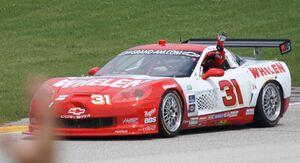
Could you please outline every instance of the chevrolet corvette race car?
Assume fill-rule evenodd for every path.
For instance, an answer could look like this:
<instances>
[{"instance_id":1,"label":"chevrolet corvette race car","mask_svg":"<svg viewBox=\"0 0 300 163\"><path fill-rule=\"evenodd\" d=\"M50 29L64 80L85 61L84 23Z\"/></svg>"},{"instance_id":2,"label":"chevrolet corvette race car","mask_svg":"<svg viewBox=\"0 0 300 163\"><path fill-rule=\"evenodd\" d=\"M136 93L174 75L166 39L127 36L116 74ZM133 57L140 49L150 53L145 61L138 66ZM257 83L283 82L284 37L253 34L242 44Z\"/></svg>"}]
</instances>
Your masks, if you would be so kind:
<instances>
[{"instance_id":1,"label":"chevrolet corvette race car","mask_svg":"<svg viewBox=\"0 0 300 163\"><path fill-rule=\"evenodd\" d=\"M65 136L115 136L126 135L159 134L166 137L177 136L181 130L203 127L225 125L254 124L259 126L270 127L275 126L287 110L291 93L291 79L289 70L286 64L280 61L265 61L243 58L230 51L224 47L239 48L255 48L254 52L258 56L258 48L266 48L273 47L278 48L282 54L291 51L291 40L241 39L224 39L224 35L219 35L216 39L192 39L176 44L170 44L163 40L156 44L143 45L131 48L121 53L101 68L96 67L89 70L90 76L80 77L64 77L49 79L41 86L47 89L51 95L51 101L49 108L58 122L54 128L55 134ZM37 114L39 96L35 95L32 100L29 114L30 122L28 134L32 134L39 129L39 118ZM218 64L213 63L218 59L224 60Z\"/></svg>"}]
</instances>

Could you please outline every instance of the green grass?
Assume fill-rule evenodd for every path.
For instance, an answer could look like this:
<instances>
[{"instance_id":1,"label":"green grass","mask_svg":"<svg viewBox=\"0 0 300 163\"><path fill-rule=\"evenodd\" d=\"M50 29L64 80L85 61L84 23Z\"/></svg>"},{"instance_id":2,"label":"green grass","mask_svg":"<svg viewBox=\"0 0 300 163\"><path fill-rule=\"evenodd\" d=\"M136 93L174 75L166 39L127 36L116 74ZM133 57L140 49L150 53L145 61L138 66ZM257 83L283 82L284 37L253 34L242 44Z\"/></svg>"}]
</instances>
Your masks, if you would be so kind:
<instances>
[{"instance_id":1,"label":"green grass","mask_svg":"<svg viewBox=\"0 0 300 163\"><path fill-rule=\"evenodd\" d=\"M290 68L294 85L300 85L300 74L298 69L300 58L299 54L300 28L300 0L267 0L263 1L259 0L210 0L174 0L170 1L156 0L129 0L125 1L89 0L0 0L0 69L1 73L0 90L0 123L18 119L27 115L28 105L22 91L22 84L26 76L31 73L42 73L51 77L60 76L78 76L86 73L90 67L102 65L120 52L130 47L141 44L153 43L162 38L170 42L179 42L180 37L186 39L190 37L214 37L217 32L225 31L229 34L229 38L291 38L293 46L293 52L285 56L279 55L278 49L268 50L263 50L263 59L277 59L285 61Z\"/></svg>"}]
</instances>

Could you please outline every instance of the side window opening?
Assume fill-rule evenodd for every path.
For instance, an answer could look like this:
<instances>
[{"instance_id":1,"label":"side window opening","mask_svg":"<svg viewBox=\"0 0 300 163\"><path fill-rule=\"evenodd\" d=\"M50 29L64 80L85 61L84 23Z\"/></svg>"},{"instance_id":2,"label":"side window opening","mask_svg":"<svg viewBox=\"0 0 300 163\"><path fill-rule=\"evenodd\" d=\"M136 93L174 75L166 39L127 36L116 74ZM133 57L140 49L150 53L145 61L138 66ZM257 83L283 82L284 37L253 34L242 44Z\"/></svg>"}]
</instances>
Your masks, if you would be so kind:
<instances>
[{"instance_id":1,"label":"side window opening","mask_svg":"<svg viewBox=\"0 0 300 163\"><path fill-rule=\"evenodd\" d=\"M204 73L210 69L211 68L220 68L225 70L225 71L231 68L230 64L227 60L227 58L226 56L225 58L224 63L220 66L215 66L214 62L215 58L215 55L216 51L210 51L212 52L208 52L206 55L206 56L201 64L201 65L203 68L203 73ZM225 52L225 57L226 55L226 54Z\"/></svg>"}]
</instances>

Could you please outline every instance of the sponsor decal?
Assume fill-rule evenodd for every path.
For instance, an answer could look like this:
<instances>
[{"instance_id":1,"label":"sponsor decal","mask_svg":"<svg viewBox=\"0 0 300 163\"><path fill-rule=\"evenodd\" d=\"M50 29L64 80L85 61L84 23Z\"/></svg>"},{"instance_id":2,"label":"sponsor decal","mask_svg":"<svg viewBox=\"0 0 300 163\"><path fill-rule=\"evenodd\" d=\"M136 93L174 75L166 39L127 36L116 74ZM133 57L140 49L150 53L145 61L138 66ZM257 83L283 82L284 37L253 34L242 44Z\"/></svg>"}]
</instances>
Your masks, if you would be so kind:
<instances>
[{"instance_id":1,"label":"sponsor decal","mask_svg":"<svg viewBox=\"0 0 300 163\"><path fill-rule=\"evenodd\" d=\"M128 50L123 52L119 55L172 55L179 56L184 55L182 56L196 57L200 57L200 55L198 53L190 51L176 50Z\"/></svg>"},{"instance_id":2,"label":"sponsor decal","mask_svg":"<svg viewBox=\"0 0 300 163\"><path fill-rule=\"evenodd\" d=\"M249 70L253 76L254 78L258 78L270 75L278 74L283 73L287 72L286 71L284 68L284 66L279 62L278 62L276 63L275 63L269 66L253 67L249 68Z\"/></svg>"},{"instance_id":3,"label":"sponsor decal","mask_svg":"<svg viewBox=\"0 0 300 163\"><path fill-rule=\"evenodd\" d=\"M69 95L60 95L54 100L57 101L61 101L65 100L68 96Z\"/></svg>"},{"instance_id":4,"label":"sponsor decal","mask_svg":"<svg viewBox=\"0 0 300 163\"><path fill-rule=\"evenodd\" d=\"M237 117L239 112L240 111L231 111L230 113L230 117Z\"/></svg>"},{"instance_id":5,"label":"sponsor decal","mask_svg":"<svg viewBox=\"0 0 300 163\"><path fill-rule=\"evenodd\" d=\"M128 130L116 130L113 132L118 133L128 133Z\"/></svg>"},{"instance_id":6,"label":"sponsor decal","mask_svg":"<svg viewBox=\"0 0 300 163\"><path fill-rule=\"evenodd\" d=\"M177 85L175 84L171 84L173 85L164 85L162 86L164 90L166 90L172 88L176 88Z\"/></svg>"},{"instance_id":7,"label":"sponsor decal","mask_svg":"<svg viewBox=\"0 0 300 163\"><path fill-rule=\"evenodd\" d=\"M198 125L198 123L199 117L194 117L189 119L189 124L188 122L189 127Z\"/></svg>"},{"instance_id":8,"label":"sponsor decal","mask_svg":"<svg viewBox=\"0 0 300 163\"><path fill-rule=\"evenodd\" d=\"M225 118L227 116L229 116L229 113L225 114L227 113L221 113L219 114L209 115L208 118L208 120L218 119Z\"/></svg>"},{"instance_id":9,"label":"sponsor decal","mask_svg":"<svg viewBox=\"0 0 300 163\"><path fill-rule=\"evenodd\" d=\"M193 103L195 103L195 95L189 95L188 98L190 104Z\"/></svg>"},{"instance_id":10,"label":"sponsor decal","mask_svg":"<svg viewBox=\"0 0 300 163\"><path fill-rule=\"evenodd\" d=\"M222 114L218 114L214 115L214 118L212 119L218 119L225 118L225 114L221 113Z\"/></svg>"},{"instance_id":11,"label":"sponsor decal","mask_svg":"<svg viewBox=\"0 0 300 163\"><path fill-rule=\"evenodd\" d=\"M209 115L208 118L208 120L210 120L214 119L214 115Z\"/></svg>"},{"instance_id":12,"label":"sponsor decal","mask_svg":"<svg viewBox=\"0 0 300 163\"><path fill-rule=\"evenodd\" d=\"M83 115L76 116L72 115L61 115L60 118L65 119L84 119L89 118L92 116L90 114L87 114Z\"/></svg>"},{"instance_id":13,"label":"sponsor decal","mask_svg":"<svg viewBox=\"0 0 300 163\"><path fill-rule=\"evenodd\" d=\"M188 124L189 122L189 120L183 120L184 125L185 124Z\"/></svg>"},{"instance_id":14,"label":"sponsor decal","mask_svg":"<svg viewBox=\"0 0 300 163\"><path fill-rule=\"evenodd\" d=\"M255 111L254 112L254 108L250 108L246 110L246 115L254 115Z\"/></svg>"},{"instance_id":15,"label":"sponsor decal","mask_svg":"<svg viewBox=\"0 0 300 163\"><path fill-rule=\"evenodd\" d=\"M123 124L134 124L138 123L138 117L134 117L132 118L126 118L123 120Z\"/></svg>"},{"instance_id":16,"label":"sponsor decal","mask_svg":"<svg viewBox=\"0 0 300 163\"><path fill-rule=\"evenodd\" d=\"M192 85L187 85L187 89L188 91L192 90Z\"/></svg>"},{"instance_id":17,"label":"sponsor decal","mask_svg":"<svg viewBox=\"0 0 300 163\"><path fill-rule=\"evenodd\" d=\"M284 54L289 52L290 50L291 52L291 43L290 42L287 42L280 44L280 48L281 54Z\"/></svg>"},{"instance_id":18,"label":"sponsor decal","mask_svg":"<svg viewBox=\"0 0 300 163\"><path fill-rule=\"evenodd\" d=\"M72 88L86 86L94 87L96 86L103 87L122 88L134 87L138 85L152 80L139 80L129 79L105 78L91 78L87 77L85 78L70 78L59 81L52 85L55 87L70 88Z\"/></svg>"},{"instance_id":19,"label":"sponsor decal","mask_svg":"<svg viewBox=\"0 0 300 163\"><path fill-rule=\"evenodd\" d=\"M232 117L236 117L237 116L239 111L230 111L232 112L228 112L224 113L224 117L227 118L227 117L231 118Z\"/></svg>"},{"instance_id":20,"label":"sponsor decal","mask_svg":"<svg viewBox=\"0 0 300 163\"><path fill-rule=\"evenodd\" d=\"M149 118L145 118L144 121L145 124L154 123L156 122L156 117L147 117Z\"/></svg>"},{"instance_id":21,"label":"sponsor decal","mask_svg":"<svg viewBox=\"0 0 300 163\"><path fill-rule=\"evenodd\" d=\"M154 113L155 115L156 109L157 108L154 108L149 111L144 111L144 116L147 117L151 117Z\"/></svg>"},{"instance_id":22,"label":"sponsor decal","mask_svg":"<svg viewBox=\"0 0 300 163\"><path fill-rule=\"evenodd\" d=\"M73 115L61 115L60 118L65 119L85 119L91 117L91 115L89 114L84 114L86 110L82 108L73 108L69 109L68 113Z\"/></svg>"},{"instance_id":23,"label":"sponsor decal","mask_svg":"<svg viewBox=\"0 0 300 163\"><path fill-rule=\"evenodd\" d=\"M143 128L137 130L139 131L143 131L144 132L148 131L152 131L156 130L156 125L150 125L152 126L147 126Z\"/></svg>"},{"instance_id":24,"label":"sponsor decal","mask_svg":"<svg viewBox=\"0 0 300 163\"><path fill-rule=\"evenodd\" d=\"M92 95L91 96L91 102L96 105L103 105L108 104L106 105L111 105L111 99L109 95L104 95L94 94Z\"/></svg>"},{"instance_id":25,"label":"sponsor decal","mask_svg":"<svg viewBox=\"0 0 300 163\"><path fill-rule=\"evenodd\" d=\"M227 118L225 117L230 117L230 112L226 112L225 114L224 112L224 117Z\"/></svg>"},{"instance_id":26,"label":"sponsor decal","mask_svg":"<svg viewBox=\"0 0 300 163\"><path fill-rule=\"evenodd\" d=\"M85 113L85 109L79 108L72 108L70 109L69 109L68 113L71 114L76 115L74 116L78 116L81 115Z\"/></svg>"},{"instance_id":27,"label":"sponsor decal","mask_svg":"<svg viewBox=\"0 0 300 163\"><path fill-rule=\"evenodd\" d=\"M196 106L195 102L196 102L194 93L193 95L188 95L188 104L189 102L188 107L188 113L191 113L196 111Z\"/></svg>"},{"instance_id":28,"label":"sponsor decal","mask_svg":"<svg viewBox=\"0 0 300 163\"><path fill-rule=\"evenodd\" d=\"M208 117L207 116L203 116L199 118L199 120L200 122L205 121L207 121Z\"/></svg>"},{"instance_id":29,"label":"sponsor decal","mask_svg":"<svg viewBox=\"0 0 300 163\"><path fill-rule=\"evenodd\" d=\"M229 122L226 120L222 120L220 121L219 121L215 124L218 125L225 125Z\"/></svg>"},{"instance_id":30,"label":"sponsor decal","mask_svg":"<svg viewBox=\"0 0 300 163\"><path fill-rule=\"evenodd\" d=\"M237 111L233 111L222 113L210 115L208 116L200 117L199 121L203 121L217 119L228 118L237 117L239 112L240 111L235 110Z\"/></svg>"},{"instance_id":31,"label":"sponsor decal","mask_svg":"<svg viewBox=\"0 0 300 163\"><path fill-rule=\"evenodd\" d=\"M195 112L195 106L196 108L195 104L189 104L189 108L188 111L189 113L194 112Z\"/></svg>"},{"instance_id":32,"label":"sponsor decal","mask_svg":"<svg viewBox=\"0 0 300 163\"><path fill-rule=\"evenodd\" d=\"M257 90L257 86L254 84L251 85L251 90L253 91Z\"/></svg>"},{"instance_id":33,"label":"sponsor decal","mask_svg":"<svg viewBox=\"0 0 300 163\"><path fill-rule=\"evenodd\" d=\"M215 54L215 58L216 58L220 60L223 58L220 54L219 56L219 53L217 53Z\"/></svg>"}]
</instances>

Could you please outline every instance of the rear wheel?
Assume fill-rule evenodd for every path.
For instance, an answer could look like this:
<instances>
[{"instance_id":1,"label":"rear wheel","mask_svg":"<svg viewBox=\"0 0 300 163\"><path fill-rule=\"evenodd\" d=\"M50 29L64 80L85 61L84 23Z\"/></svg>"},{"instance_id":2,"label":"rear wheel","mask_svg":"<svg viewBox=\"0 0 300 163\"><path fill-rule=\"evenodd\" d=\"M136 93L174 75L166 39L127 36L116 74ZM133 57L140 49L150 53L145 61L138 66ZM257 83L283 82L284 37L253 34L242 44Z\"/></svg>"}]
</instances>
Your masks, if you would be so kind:
<instances>
[{"instance_id":1,"label":"rear wheel","mask_svg":"<svg viewBox=\"0 0 300 163\"><path fill-rule=\"evenodd\" d=\"M274 82L268 82L263 88L260 93L258 98L255 115L254 118L254 124L258 126L265 127L271 127L275 126L279 122L282 109L282 93L278 84Z\"/></svg>"},{"instance_id":2,"label":"rear wheel","mask_svg":"<svg viewBox=\"0 0 300 163\"><path fill-rule=\"evenodd\" d=\"M179 134L181 127L183 116L183 109L181 100L177 92L173 91L167 91L164 95L161 101L159 112L159 133L164 137L173 137Z\"/></svg>"}]
</instances>

